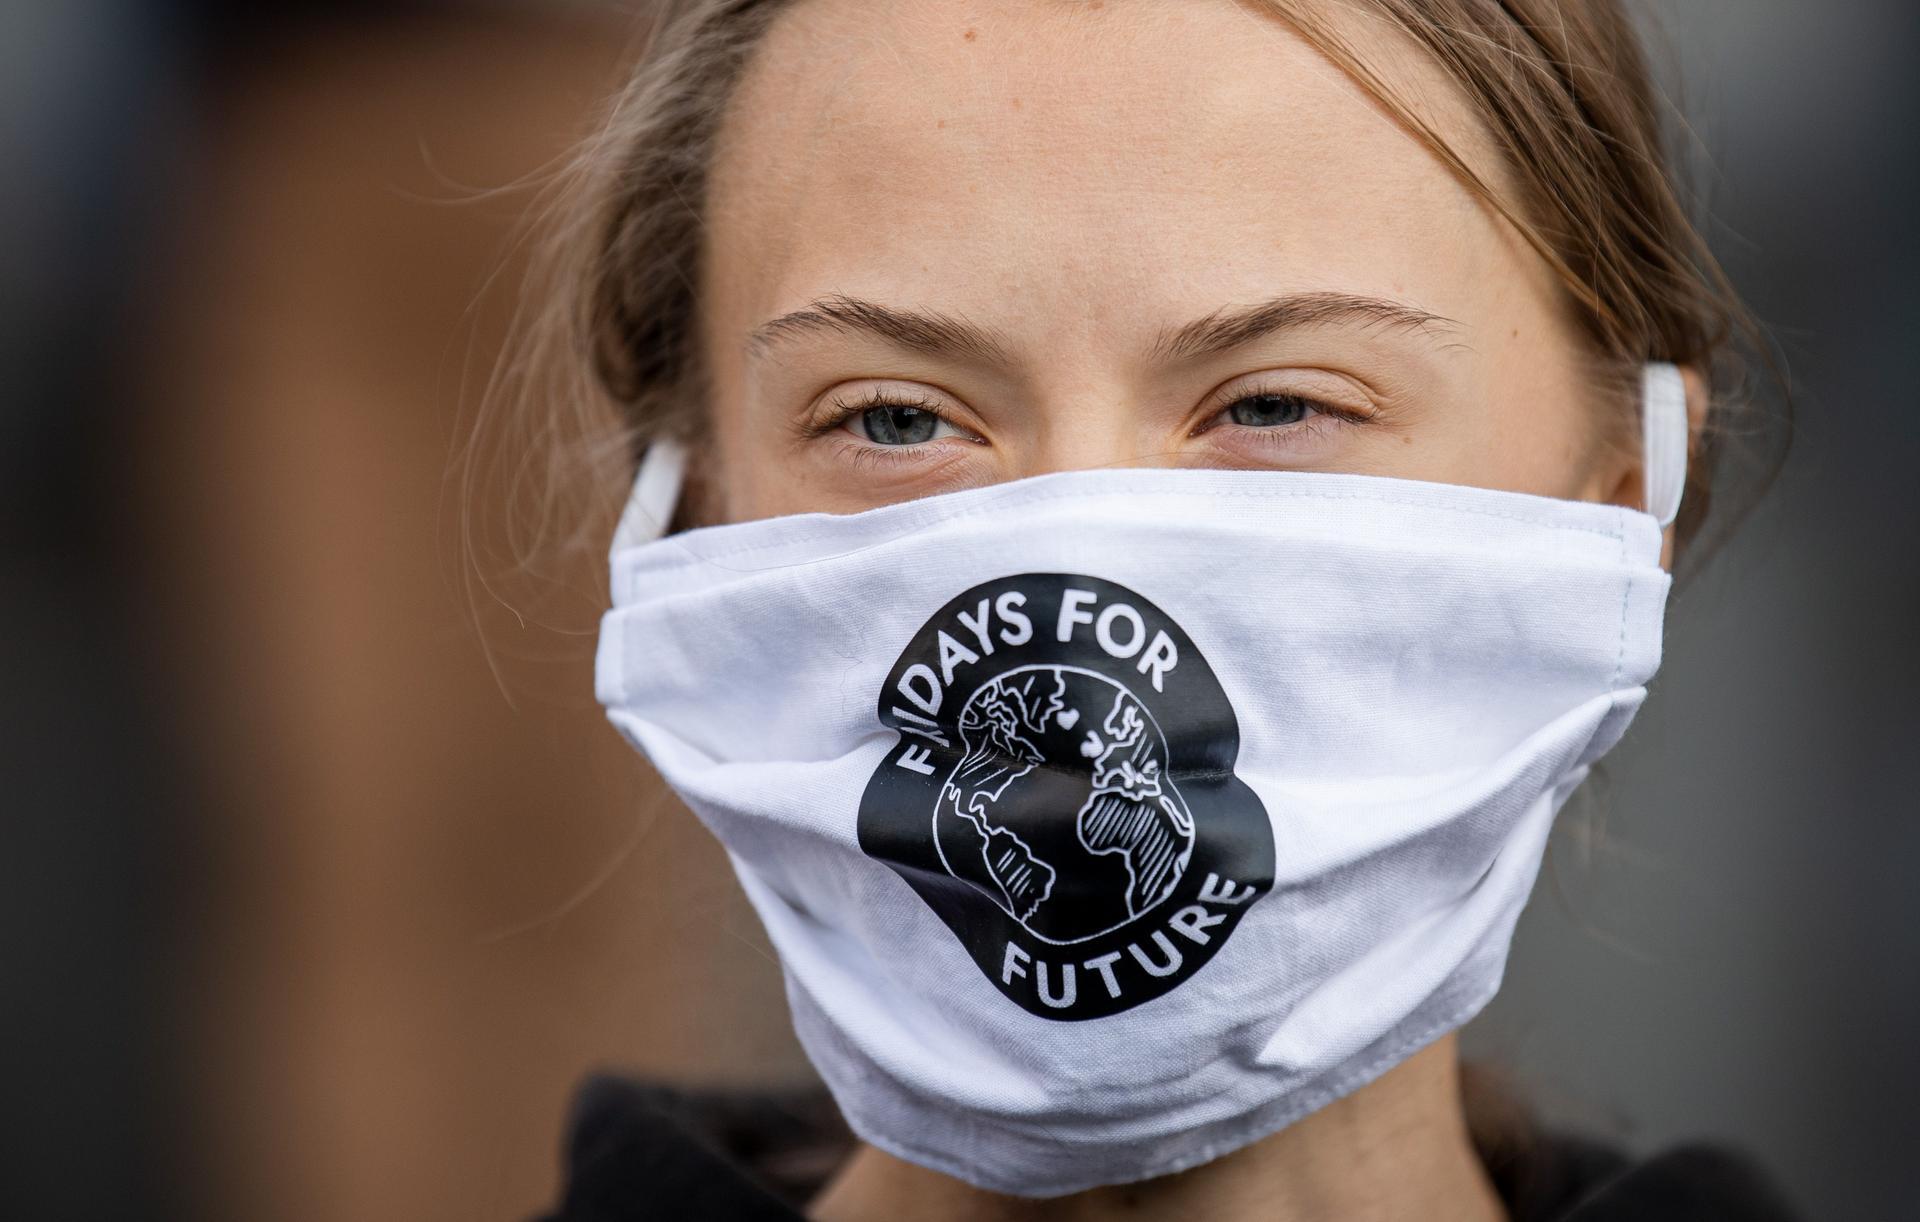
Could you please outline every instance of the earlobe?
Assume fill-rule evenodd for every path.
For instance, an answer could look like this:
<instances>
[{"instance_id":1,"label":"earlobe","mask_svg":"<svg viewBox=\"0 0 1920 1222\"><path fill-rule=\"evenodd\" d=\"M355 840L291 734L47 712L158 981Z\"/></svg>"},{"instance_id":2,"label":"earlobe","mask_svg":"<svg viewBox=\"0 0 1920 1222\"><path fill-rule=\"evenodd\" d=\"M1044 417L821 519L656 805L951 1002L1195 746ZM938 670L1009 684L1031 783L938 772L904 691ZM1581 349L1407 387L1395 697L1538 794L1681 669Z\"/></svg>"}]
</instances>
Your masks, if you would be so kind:
<instances>
[{"instance_id":1,"label":"earlobe","mask_svg":"<svg viewBox=\"0 0 1920 1222\"><path fill-rule=\"evenodd\" d=\"M1637 509L1644 507L1646 498L1644 481L1645 467L1642 458L1636 453L1608 451L1609 470L1597 480L1598 492L1590 498L1605 504Z\"/></svg>"}]
</instances>

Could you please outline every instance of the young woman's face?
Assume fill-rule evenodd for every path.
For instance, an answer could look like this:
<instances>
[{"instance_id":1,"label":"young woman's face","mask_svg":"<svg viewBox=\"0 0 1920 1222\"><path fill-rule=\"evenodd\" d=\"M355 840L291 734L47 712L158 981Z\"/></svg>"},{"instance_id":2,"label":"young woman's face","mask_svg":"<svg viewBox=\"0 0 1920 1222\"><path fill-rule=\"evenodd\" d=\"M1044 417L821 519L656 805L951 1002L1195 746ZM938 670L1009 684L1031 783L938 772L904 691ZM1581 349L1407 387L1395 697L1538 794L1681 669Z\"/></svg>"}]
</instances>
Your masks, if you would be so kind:
<instances>
[{"instance_id":1,"label":"young woman's face","mask_svg":"<svg viewBox=\"0 0 1920 1222\"><path fill-rule=\"evenodd\" d=\"M1280 22L1236 3L1040 3L1033 0L801 0L777 18L731 102L711 175L700 327L712 374L719 510L731 521L804 511L839 512L1057 470L1100 466L1183 465L1353 471L1629 504L1639 491L1637 463L1606 442L1613 424L1581 362L1575 333L1547 267L1354 83ZM1401 48L1393 68L1449 142L1499 187L1506 184L1484 139L1432 66Z\"/></svg>"}]
</instances>

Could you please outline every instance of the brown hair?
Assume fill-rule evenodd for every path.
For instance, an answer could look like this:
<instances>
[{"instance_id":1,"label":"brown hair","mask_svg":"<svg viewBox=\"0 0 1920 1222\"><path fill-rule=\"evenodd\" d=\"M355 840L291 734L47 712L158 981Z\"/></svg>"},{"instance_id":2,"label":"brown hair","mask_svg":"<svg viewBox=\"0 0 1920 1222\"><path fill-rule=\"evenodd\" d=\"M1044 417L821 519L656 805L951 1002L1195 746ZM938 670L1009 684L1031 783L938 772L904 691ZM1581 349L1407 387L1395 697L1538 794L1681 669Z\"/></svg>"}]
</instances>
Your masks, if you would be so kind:
<instances>
[{"instance_id":1,"label":"brown hair","mask_svg":"<svg viewBox=\"0 0 1920 1222\"><path fill-rule=\"evenodd\" d=\"M1653 358L1698 366L1713 389L1708 421L1693 456L1677 531L1683 574L1694 569L1741 516L1771 481L1790 431L1790 396L1782 392L1771 416L1750 391L1762 366L1787 390L1764 333L1720 268L1683 202L1663 108L1633 23L1618 0L1343 0L1342 15L1373 18L1417 43L1458 87L1498 149L1520 195L1510 201L1479 176L1390 88L1326 3L1312 0L1239 0L1288 23L1371 93L1474 192L1511 223L1557 274L1587 337L1599 385L1618 409L1603 434L1636 445L1637 368ZM485 398L464 474L471 505L480 462L511 462L508 552L514 570L539 579L543 566L569 554L598 555L637 455L649 438L669 432L698 442L703 435L705 375L696 340L695 305L706 172L721 113L765 28L792 0L656 0L629 80L534 217L544 234L518 331ZM696 473L689 500L702 496Z\"/></svg>"}]
</instances>

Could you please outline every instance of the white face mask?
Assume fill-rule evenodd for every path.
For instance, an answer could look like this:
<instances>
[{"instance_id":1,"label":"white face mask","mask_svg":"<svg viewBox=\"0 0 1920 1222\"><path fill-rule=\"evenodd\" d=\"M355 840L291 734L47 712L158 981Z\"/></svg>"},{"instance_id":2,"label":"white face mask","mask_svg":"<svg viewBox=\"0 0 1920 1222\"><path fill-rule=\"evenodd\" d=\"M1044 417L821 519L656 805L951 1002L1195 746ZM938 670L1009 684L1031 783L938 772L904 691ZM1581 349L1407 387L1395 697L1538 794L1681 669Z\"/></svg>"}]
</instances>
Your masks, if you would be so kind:
<instances>
[{"instance_id":1,"label":"white face mask","mask_svg":"<svg viewBox=\"0 0 1920 1222\"><path fill-rule=\"evenodd\" d=\"M1668 576L1658 561L1683 478L1688 427L1678 370L1649 365L1644 409L1649 512L1464 486L1357 475L1246 470L1108 469L1051 474L843 515L810 513L656 536L678 495L679 446L650 448L612 551L613 606L601 625L596 689L612 720L723 843L781 958L798 1035L856 1133L884 1150L992 1190L1040 1197L1175 1172L1247 1144L1352 1091L1474 1015L1494 993L1556 811L1633 718L1658 663Z\"/></svg>"}]
</instances>

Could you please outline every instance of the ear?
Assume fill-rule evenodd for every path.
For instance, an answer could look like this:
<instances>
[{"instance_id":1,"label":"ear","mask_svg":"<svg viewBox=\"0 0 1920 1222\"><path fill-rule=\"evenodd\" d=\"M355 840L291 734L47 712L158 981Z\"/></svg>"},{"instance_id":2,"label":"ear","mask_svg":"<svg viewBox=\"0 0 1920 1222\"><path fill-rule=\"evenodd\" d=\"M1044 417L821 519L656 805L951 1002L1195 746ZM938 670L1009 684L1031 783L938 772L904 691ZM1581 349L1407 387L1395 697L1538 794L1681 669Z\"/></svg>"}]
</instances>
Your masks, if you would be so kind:
<instances>
[{"instance_id":1,"label":"ear","mask_svg":"<svg viewBox=\"0 0 1920 1222\"><path fill-rule=\"evenodd\" d=\"M1698 449L1699 440L1707 422L1710 403L1710 387L1704 373L1694 364L1678 366L1686 387L1687 408L1690 430L1689 454Z\"/></svg>"},{"instance_id":2,"label":"ear","mask_svg":"<svg viewBox=\"0 0 1920 1222\"><path fill-rule=\"evenodd\" d=\"M1711 389L1705 373L1695 364L1683 364L1678 367L1685 389L1688 424L1688 472L1692 472L1694 462L1701 449L1701 440L1708 420L1711 398ZM1672 572L1676 543L1675 528L1677 524L1668 526L1664 532L1661 559L1662 566Z\"/></svg>"},{"instance_id":3,"label":"ear","mask_svg":"<svg viewBox=\"0 0 1920 1222\"><path fill-rule=\"evenodd\" d=\"M682 491L672 525L675 531L697 528L724 522L724 508L717 503L713 466L717 456L711 440L703 434L689 443L689 455L683 479Z\"/></svg>"},{"instance_id":4,"label":"ear","mask_svg":"<svg viewBox=\"0 0 1920 1222\"><path fill-rule=\"evenodd\" d=\"M1696 364L1678 366L1685 391L1688 424L1688 456L1690 464L1698 452L1710 405L1710 387L1703 371ZM1644 508L1646 503L1645 467L1637 445L1638 433L1632 456L1623 460L1610 481L1608 490L1602 498L1607 503L1638 509ZM1665 529L1661 558L1662 565L1671 571L1675 544L1675 528L1671 524Z\"/></svg>"}]
</instances>

